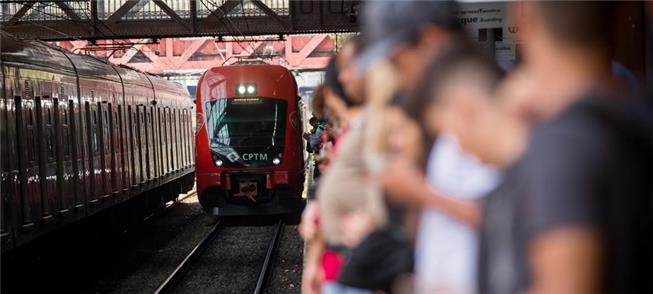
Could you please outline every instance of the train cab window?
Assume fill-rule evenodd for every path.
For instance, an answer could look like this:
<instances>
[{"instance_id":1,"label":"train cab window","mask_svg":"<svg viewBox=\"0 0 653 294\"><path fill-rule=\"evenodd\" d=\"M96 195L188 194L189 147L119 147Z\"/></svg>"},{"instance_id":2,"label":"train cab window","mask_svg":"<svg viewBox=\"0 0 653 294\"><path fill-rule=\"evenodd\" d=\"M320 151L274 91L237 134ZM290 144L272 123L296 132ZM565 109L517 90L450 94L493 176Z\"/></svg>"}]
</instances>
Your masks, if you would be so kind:
<instances>
[{"instance_id":1,"label":"train cab window","mask_svg":"<svg viewBox=\"0 0 653 294\"><path fill-rule=\"evenodd\" d=\"M213 156L222 160L226 166L243 167L254 167L268 165L272 165L275 159L280 160L284 150L286 127L287 102L282 100L267 98L232 98L230 99L220 99L206 103L205 112L207 119L207 128L210 147Z\"/></svg>"}]
</instances>

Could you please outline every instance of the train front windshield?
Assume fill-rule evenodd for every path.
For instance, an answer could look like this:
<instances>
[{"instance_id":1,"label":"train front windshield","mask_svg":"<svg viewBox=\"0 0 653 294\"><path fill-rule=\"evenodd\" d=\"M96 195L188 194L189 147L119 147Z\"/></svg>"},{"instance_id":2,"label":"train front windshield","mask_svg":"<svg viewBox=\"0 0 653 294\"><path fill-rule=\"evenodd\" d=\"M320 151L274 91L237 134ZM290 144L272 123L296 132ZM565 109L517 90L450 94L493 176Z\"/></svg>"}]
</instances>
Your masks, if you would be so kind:
<instances>
[{"instance_id":1,"label":"train front windshield","mask_svg":"<svg viewBox=\"0 0 653 294\"><path fill-rule=\"evenodd\" d=\"M206 103L205 110L210 148L214 163L219 166L230 167L258 167L275 165L282 163L285 138L287 102L270 98L231 98L211 101Z\"/></svg>"}]
</instances>

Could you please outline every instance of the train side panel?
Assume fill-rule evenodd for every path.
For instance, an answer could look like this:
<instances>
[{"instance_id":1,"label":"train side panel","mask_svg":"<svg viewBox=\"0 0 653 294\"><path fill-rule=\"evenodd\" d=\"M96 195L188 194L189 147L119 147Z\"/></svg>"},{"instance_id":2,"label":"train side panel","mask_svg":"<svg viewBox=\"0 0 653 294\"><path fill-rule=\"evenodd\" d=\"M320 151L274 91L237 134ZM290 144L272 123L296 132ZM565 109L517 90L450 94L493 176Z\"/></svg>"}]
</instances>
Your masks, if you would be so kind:
<instances>
[{"instance_id":1,"label":"train side panel","mask_svg":"<svg viewBox=\"0 0 653 294\"><path fill-rule=\"evenodd\" d=\"M38 42L27 43L2 35L1 82L0 121L1 199L0 234L4 251L52 231L64 225L98 212L143 192L158 188L169 198L184 189L192 187L192 161L183 171L179 165L175 173L163 170L159 162L157 113L162 109L148 102L155 100L155 89L149 79L161 84L159 102L176 113L176 133L181 134L178 114L192 105L188 94L183 86L147 76L134 70L113 67L97 59L70 54ZM178 135L169 142L177 156L170 159L180 161L183 143L175 141L184 139ZM163 203L153 203L152 208L163 207ZM167 172L169 177L159 177Z\"/></svg>"}]
</instances>

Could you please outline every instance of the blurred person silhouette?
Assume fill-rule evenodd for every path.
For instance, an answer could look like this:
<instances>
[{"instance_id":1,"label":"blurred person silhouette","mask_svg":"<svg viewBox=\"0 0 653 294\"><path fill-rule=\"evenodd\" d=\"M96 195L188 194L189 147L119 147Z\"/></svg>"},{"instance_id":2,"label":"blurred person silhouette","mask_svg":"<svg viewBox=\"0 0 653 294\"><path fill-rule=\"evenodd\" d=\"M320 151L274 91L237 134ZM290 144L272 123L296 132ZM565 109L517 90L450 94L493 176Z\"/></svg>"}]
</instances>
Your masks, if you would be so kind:
<instances>
[{"instance_id":1,"label":"blurred person silhouette","mask_svg":"<svg viewBox=\"0 0 653 294\"><path fill-rule=\"evenodd\" d=\"M360 237L375 228L382 226L386 220L386 215L379 190L370 180L363 162L364 130L366 122L366 113L361 110L366 101L363 89L365 79L356 72L352 72L351 65L354 57L360 48L360 40L356 37L347 41L336 58L333 74L328 73L325 77L326 83L334 85L332 94L347 97L352 102L339 120L340 131L334 150L332 164L323 177L321 185L318 190L321 219L321 227L327 246L323 261L327 283L324 288L327 293L358 292L369 292L370 291L342 284L337 281L347 253Z\"/></svg>"},{"instance_id":2,"label":"blurred person silhouette","mask_svg":"<svg viewBox=\"0 0 653 294\"><path fill-rule=\"evenodd\" d=\"M356 39L352 39L343 46L340 54L329 63L325 77L326 92L325 103L331 114L335 119L340 130L335 141L335 146L330 155L330 163L321 180L317 192L317 204L319 208L319 227L323 241L319 247L312 248L308 254L312 264L321 263L321 270L323 274L323 284L322 291L326 293L369 293L370 291L340 284L337 281L347 248L353 246L362 235L385 223L385 214L380 195L367 177L362 158L362 140L364 117L361 108L364 102L364 94L359 90L363 84L363 77L354 77L349 73L342 76L338 64L346 65L353 62L352 58L357 50ZM315 270L303 274L305 281L319 279ZM346 232L342 227L347 227ZM351 83L361 83L356 85Z\"/></svg>"},{"instance_id":3,"label":"blurred person silhouette","mask_svg":"<svg viewBox=\"0 0 653 294\"><path fill-rule=\"evenodd\" d=\"M506 167L520 155L526 140L526 129L522 120L506 115L503 99L498 98L496 89L506 87L502 81L503 73L494 62L474 48L462 46L449 51L431 65L420 84L410 96L411 105L407 105L408 115L419 120L430 136L438 136L428 162L426 180L417 166L398 161L391 162L381 175L381 179L387 189L398 198L413 195L409 201L417 201L424 209L416 246L429 249L417 250L416 261L418 275L416 279L416 293L474 293L476 288L477 237L475 232L480 220L480 206L479 199L492 189L497 180L497 173L491 168L478 168L484 165L502 169Z\"/></svg>"},{"instance_id":4,"label":"blurred person silhouette","mask_svg":"<svg viewBox=\"0 0 653 294\"><path fill-rule=\"evenodd\" d=\"M524 50L524 69L536 88L518 107L522 117L535 122L525 154L508 170L502 183L486 198L481 233L479 288L481 293L633 293L652 293L653 285L650 281L653 256L651 226L653 158L653 113L649 103L622 95L611 72L610 43L606 33L610 28L614 2L548 2L517 2L518 19Z\"/></svg>"},{"instance_id":5,"label":"blurred person silhouette","mask_svg":"<svg viewBox=\"0 0 653 294\"><path fill-rule=\"evenodd\" d=\"M417 166L428 166L427 170L430 186L469 199L481 196L496 185L499 173L491 168L483 165L461 150L453 137L446 134L439 134L435 144L432 139L437 134L427 133L423 136L428 154L428 161L419 165L404 159L381 156L373 160L388 197L397 201L390 207L403 206L409 209L393 209L389 211L408 212L415 208L421 210L418 221L415 249L415 290L419 293L431 293L444 290L456 293L469 293L475 290L475 247L473 230L444 214L434 206L434 202L452 209L467 222L477 223L479 216L478 204L442 197L437 197L425 183L423 172L418 170ZM399 99L394 102L401 105L410 103L407 93L414 91L418 84L422 80L429 65L460 44L468 43L456 16L456 4L450 1L425 2L419 1L372 1L362 8L362 34L368 46L361 55L357 64L364 70L381 60L389 60L395 66L399 79Z\"/></svg>"}]
</instances>

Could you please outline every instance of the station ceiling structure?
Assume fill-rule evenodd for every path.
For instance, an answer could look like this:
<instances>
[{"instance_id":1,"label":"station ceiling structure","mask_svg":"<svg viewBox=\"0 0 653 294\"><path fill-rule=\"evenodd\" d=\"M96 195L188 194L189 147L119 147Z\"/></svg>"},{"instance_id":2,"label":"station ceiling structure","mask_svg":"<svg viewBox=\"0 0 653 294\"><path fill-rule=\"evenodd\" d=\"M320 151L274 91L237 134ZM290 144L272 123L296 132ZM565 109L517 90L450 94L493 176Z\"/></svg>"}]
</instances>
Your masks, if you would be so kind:
<instances>
[{"instance_id":1,"label":"station ceiling structure","mask_svg":"<svg viewBox=\"0 0 653 294\"><path fill-rule=\"evenodd\" d=\"M59 40L99 40L141 38L188 37L207 36L218 37L229 36L284 35L293 34L316 33L354 32L358 30L357 21L360 1L303 1L281 0L118 0L34 1L2 0L0 4L0 25L4 31L24 39Z\"/></svg>"}]
</instances>

